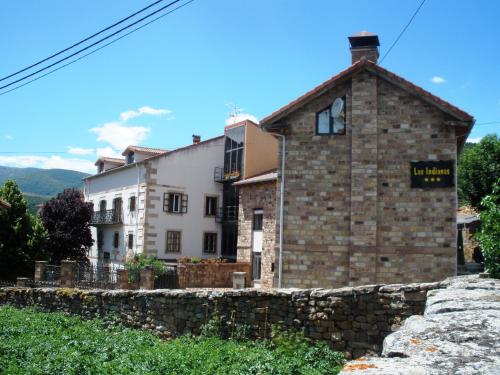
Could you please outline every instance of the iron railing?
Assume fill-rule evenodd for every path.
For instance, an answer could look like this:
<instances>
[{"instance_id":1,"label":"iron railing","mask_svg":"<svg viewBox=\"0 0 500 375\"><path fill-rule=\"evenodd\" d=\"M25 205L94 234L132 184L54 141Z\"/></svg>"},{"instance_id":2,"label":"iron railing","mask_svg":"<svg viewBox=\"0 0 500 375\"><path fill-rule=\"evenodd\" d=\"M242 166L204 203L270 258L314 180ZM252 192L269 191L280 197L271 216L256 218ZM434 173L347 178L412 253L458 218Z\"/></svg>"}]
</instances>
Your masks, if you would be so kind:
<instances>
[{"instance_id":1,"label":"iron railing","mask_svg":"<svg viewBox=\"0 0 500 375\"><path fill-rule=\"evenodd\" d=\"M219 207L217 210L215 220L216 218L216 222L220 223L227 222L236 222L238 219L238 212L239 206L226 206L222 207Z\"/></svg>"},{"instance_id":2,"label":"iron railing","mask_svg":"<svg viewBox=\"0 0 500 375\"><path fill-rule=\"evenodd\" d=\"M43 280L33 281L33 285L36 287L56 287L60 286L61 268L60 266L52 265L46 265L44 271L43 276Z\"/></svg>"},{"instance_id":3,"label":"iron railing","mask_svg":"<svg viewBox=\"0 0 500 375\"><path fill-rule=\"evenodd\" d=\"M17 284L14 282L4 280L0 280L0 287L13 287Z\"/></svg>"},{"instance_id":4,"label":"iron railing","mask_svg":"<svg viewBox=\"0 0 500 375\"><path fill-rule=\"evenodd\" d=\"M92 213L92 217L90 223L91 225L106 224L118 224L122 223L122 214L121 210L113 209L109 210L96 211Z\"/></svg>"},{"instance_id":5,"label":"iron railing","mask_svg":"<svg viewBox=\"0 0 500 375\"><path fill-rule=\"evenodd\" d=\"M238 170L232 170L226 169L223 167L215 167L214 170L214 181L220 183L239 180L241 177L241 172Z\"/></svg>"},{"instance_id":6,"label":"iron railing","mask_svg":"<svg viewBox=\"0 0 500 375\"><path fill-rule=\"evenodd\" d=\"M155 289L179 289L179 278L176 266L168 266L165 273L156 276L154 286Z\"/></svg>"},{"instance_id":7,"label":"iron railing","mask_svg":"<svg viewBox=\"0 0 500 375\"><path fill-rule=\"evenodd\" d=\"M105 265L83 264L78 264L76 268L75 285L76 288L87 289L114 289L118 287L118 282L117 271L124 268L120 265Z\"/></svg>"}]
</instances>

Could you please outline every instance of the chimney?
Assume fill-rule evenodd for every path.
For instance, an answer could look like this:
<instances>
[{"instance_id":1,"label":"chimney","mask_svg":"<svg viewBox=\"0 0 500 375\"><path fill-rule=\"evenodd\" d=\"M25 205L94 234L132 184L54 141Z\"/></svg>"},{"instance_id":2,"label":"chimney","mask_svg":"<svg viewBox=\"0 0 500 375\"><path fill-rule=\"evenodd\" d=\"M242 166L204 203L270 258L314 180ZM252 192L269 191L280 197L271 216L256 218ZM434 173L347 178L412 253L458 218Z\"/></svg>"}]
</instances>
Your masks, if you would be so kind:
<instances>
[{"instance_id":1,"label":"chimney","mask_svg":"<svg viewBox=\"0 0 500 375\"><path fill-rule=\"evenodd\" d=\"M379 40L377 35L367 31L362 31L349 37L348 37L350 44L350 48L352 56L352 64L358 61L365 60L369 60L375 63L377 63L379 55L378 46L379 48Z\"/></svg>"},{"instance_id":2,"label":"chimney","mask_svg":"<svg viewBox=\"0 0 500 375\"><path fill-rule=\"evenodd\" d=\"M193 144L197 144L201 142L201 136L199 135L194 135L193 133L192 138Z\"/></svg>"}]
</instances>

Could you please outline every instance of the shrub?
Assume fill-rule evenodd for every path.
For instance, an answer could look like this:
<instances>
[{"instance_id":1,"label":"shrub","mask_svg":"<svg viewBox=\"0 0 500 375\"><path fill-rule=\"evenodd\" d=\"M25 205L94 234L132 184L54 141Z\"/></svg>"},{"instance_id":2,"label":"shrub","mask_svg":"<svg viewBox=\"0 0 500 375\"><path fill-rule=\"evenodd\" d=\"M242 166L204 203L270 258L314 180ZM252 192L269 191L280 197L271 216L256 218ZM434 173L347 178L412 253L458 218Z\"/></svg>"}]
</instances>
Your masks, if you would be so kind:
<instances>
[{"instance_id":1,"label":"shrub","mask_svg":"<svg viewBox=\"0 0 500 375\"><path fill-rule=\"evenodd\" d=\"M186 336L169 341L163 341L149 333L118 326L111 327L102 320L83 321L79 318L66 316L60 313L43 313L28 309L18 310L11 307L0 307L0 374L63 374L67 375L104 374L174 374L178 375L225 374L249 375L254 374L270 375L307 374L316 375L337 374L343 362L341 355L333 352L324 345L320 344L313 346L299 345L294 353L290 347L282 350L278 341L271 345L268 340L254 342L250 341L222 340L217 337L194 337Z\"/></svg>"},{"instance_id":2,"label":"shrub","mask_svg":"<svg viewBox=\"0 0 500 375\"><path fill-rule=\"evenodd\" d=\"M480 214L481 224L481 230L477 237L479 241L481 250L484 257L484 261L486 270L492 277L500 278L500 181L495 184L492 194L485 197L481 203L483 209Z\"/></svg>"},{"instance_id":3,"label":"shrub","mask_svg":"<svg viewBox=\"0 0 500 375\"><path fill-rule=\"evenodd\" d=\"M140 275L140 270L146 267L152 267L154 271L155 277L157 277L162 274L166 272L166 266L164 262L160 260L153 256L145 256L144 254L140 254L135 256L132 260L125 263L125 267L129 272L129 282L135 283L139 281Z\"/></svg>"}]
</instances>

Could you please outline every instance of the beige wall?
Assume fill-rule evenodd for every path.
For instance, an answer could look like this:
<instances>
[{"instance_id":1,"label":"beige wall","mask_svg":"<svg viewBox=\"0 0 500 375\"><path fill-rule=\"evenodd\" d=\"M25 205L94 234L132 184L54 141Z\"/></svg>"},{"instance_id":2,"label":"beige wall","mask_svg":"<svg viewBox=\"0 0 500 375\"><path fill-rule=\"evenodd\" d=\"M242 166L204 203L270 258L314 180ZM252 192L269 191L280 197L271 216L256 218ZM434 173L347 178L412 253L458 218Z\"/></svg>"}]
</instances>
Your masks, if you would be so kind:
<instances>
[{"instance_id":1,"label":"beige wall","mask_svg":"<svg viewBox=\"0 0 500 375\"><path fill-rule=\"evenodd\" d=\"M244 179L264 173L278 167L278 141L271 134L263 132L258 126L248 122L245 128L245 142L244 165L243 177Z\"/></svg>"}]
</instances>

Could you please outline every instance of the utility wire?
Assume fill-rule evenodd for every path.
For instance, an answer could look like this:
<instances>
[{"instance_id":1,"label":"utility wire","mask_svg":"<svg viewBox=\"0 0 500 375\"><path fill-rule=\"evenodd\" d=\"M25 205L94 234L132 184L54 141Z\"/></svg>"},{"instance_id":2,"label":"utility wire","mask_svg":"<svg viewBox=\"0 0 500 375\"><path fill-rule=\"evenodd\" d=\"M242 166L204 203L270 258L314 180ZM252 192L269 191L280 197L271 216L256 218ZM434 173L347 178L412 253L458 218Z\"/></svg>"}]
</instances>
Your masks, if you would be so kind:
<instances>
[{"instance_id":1,"label":"utility wire","mask_svg":"<svg viewBox=\"0 0 500 375\"><path fill-rule=\"evenodd\" d=\"M124 18L113 24L74 44L56 53L33 64L11 74L4 77L0 78L0 82L12 77L41 64L85 42L119 25L133 17L139 14L156 5L161 2L166 0L157 0L157 1Z\"/></svg>"},{"instance_id":2,"label":"utility wire","mask_svg":"<svg viewBox=\"0 0 500 375\"><path fill-rule=\"evenodd\" d=\"M115 39L102 46L99 47L76 59L54 69L42 75L8 90L0 93L0 97L1 96L34 82L44 77L56 72L61 69L70 65L88 56L93 54L106 47L139 30L160 19L193 2L195 0L190 0L182 4L171 10L138 27Z\"/></svg>"},{"instance_id":3,"label":"utility wire","mask_svg":"<svg viewBox=\"0 0 500 375\"><path fill-rule=\"evenodd\" d=\"M394 47L405 32L412 22L418 13L425 2L427 0L422 0L422 1L412 16L409 21L400 33L394 42L388 50L384 55L378 64L381 64Z\"/></svg>"},{"instance_id":4,"label":"utility wire","mask_svg":"<svg viewBox=\"0 0 500 375\"><path fill-rule=\"evenodd\" d=\"M11 82L5 85L0 87L0 89L4 89L33 76L52 67L77 55L105 41L127 29L158 13L176 3L181 0L175 0L153 12L126 26L107 36L81 49L76 52L69 55L55 62L40 69L21 78Z\"/></svg>"}]
</instances>

